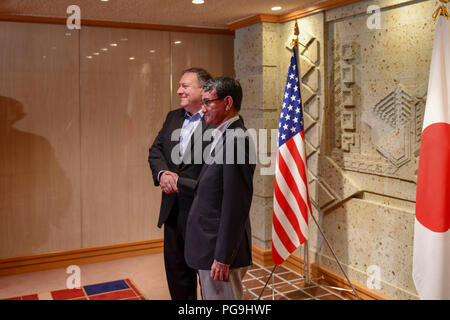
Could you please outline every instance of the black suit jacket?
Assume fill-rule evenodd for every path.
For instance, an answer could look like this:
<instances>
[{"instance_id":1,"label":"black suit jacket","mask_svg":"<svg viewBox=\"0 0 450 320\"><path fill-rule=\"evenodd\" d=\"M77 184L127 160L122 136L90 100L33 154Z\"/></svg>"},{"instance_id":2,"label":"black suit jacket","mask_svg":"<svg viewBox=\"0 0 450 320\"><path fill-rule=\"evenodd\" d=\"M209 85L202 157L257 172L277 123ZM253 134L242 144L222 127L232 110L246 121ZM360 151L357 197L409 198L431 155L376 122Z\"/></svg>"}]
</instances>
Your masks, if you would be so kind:
<instances>
[{"instance_id":1,"label":"black suit jacket","mask_svg":"<svg viewBox=\"0 0 450 320\"><path fill-rule=\"evenodd\" d=\"M209 142L202 139L203 132L209 127L202 116L201 122L197 127L191 137L191 143L186 149L183 159L179 159L179 138L181 129L184 121L185 110L180 108L169 112L164 123L153 144L149 150L149 155L148 159L152 173L155 186L159 186L158 175L163 169L177 173L181 177L193 179L197 179L203 166L202 154L205 147ZM174 194L168 194L162 193L162 198L158 226L161 227L165 222L172 211L177 208L181 214L187 215L193 199L193 192L185 193L181 192ZM177 162L172 160L178 158Z\"/></svg>"},{"instance_id":2,"label":"black suit jacket","mask_svg":"<svg viewBox=\"0 0 450 320\"><path fill-rule=\"evenodd\" d=\"M205 164L197 181L183 178L178 178L178 188L187 193L189 189L194 191L194 199L189 214L186 228L185 251L186 261L191 268L209 271L214 259L222 263L229 264L231 269L251 265L251 231L249 215L253 192L253 176L255 168L255 161L250 161L250 148L253 148L252 142L248 135L245 139L245 159L242 164L237 163L237 145L241 139L233 139L233 143L228 143L229 138L224 134L223 153L224 163ZM234 146L234 162L230 164L225 162L229 146ZM246 130L241 119L231 123L229 129L239 129ZM221 146L217 145L215 149L217 153Z\"/></svg>"}]
</instances>

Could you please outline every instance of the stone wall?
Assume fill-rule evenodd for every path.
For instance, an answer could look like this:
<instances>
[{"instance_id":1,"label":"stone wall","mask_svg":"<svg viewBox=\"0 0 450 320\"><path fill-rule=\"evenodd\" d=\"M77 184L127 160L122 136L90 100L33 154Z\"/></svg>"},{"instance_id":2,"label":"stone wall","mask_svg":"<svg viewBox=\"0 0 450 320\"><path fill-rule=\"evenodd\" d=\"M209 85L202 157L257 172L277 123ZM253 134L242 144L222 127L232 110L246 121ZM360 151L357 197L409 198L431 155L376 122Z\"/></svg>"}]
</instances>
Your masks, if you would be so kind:
<instances>
[{"instance_id":1,"label":"stone wall","mask_svg":"<svg viewBox=\"0 0 450 320\"><path fill-rule=\"evenodd\" d=\"M435 23L431 16L436 6L435 1L370 0L320 13L297 20L300 32L298 49L306 144L307 148L309 188L315 216L351 279L395 299L416 299L417 295L412 279L412 254L417 163ZM237 30L235 41L235 72L244 89L244 98L242 112L247 127L258 129L277 129L283 91L291 52L286 47L293 33L295 20L283 24L261 23ZM270 249L273 188L273 175L263 175L259 164L255 178L255 193L251 212L254 244L264 249ZM333 270L340 271L312 219L310 219L310 255L312 260ZM380 10L380 16L367 13L367 8L375 4ZM260 150L262 158L270 156L270 151ZM295 253L302 255L303 250L301 246ZM381 281L370 281L375 275Z\"/></svg>"}]
</instances>

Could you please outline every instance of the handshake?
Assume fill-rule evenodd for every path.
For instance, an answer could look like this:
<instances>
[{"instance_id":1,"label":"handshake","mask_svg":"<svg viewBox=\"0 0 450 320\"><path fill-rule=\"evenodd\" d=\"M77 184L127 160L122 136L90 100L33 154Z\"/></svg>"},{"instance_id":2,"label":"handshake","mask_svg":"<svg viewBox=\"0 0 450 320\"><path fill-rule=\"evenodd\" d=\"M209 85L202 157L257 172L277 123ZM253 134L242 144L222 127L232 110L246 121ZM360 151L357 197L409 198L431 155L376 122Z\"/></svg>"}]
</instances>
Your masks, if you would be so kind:
<instances>
[{"instance_id":1,"label":"handshake","mask_svg":"<svg viewBox=\"0 0 450 320\"><path fill-rule=\"evenodd\" d=\"M177 181L178 179L178 174L175 173L170 171L165 171L161 173L159 181L162 192L169 194L178 193Z\"/></svg>"}]
</instances>

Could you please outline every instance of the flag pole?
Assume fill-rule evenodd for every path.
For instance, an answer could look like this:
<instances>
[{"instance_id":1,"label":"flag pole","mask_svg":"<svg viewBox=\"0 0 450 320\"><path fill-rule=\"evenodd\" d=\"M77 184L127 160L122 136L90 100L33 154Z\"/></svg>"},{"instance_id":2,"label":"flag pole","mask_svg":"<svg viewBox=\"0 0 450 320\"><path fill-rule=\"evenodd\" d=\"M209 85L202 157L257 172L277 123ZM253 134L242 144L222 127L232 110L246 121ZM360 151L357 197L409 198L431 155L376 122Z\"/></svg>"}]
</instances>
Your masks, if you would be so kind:
<instances>
[{"instance_id":1,"label":"flag pole","mask_svg":"<svg viewBox=\"0 0 450 320\"><path fill-rule=\"evenodd\" d=\"M307 284L310 284L310 268L309 249L309 240L307 240L304 244L304 266L303 275Z\"/></svg>"},{"instance_id":2,"label":"flag pole","mask_svg":"<svg viewBox=\"0 0 450 320\"><path fill-rule=\"evenodd\" d=\"M259 295L257 300L260 300L263 293L268 284L268 283L273 276L273 274L277 266L278 265L275 265L272 270L262 290L261 289L260 295ZM272 285L272 290L273 290L272 292L274 293L274 285Z\"/></svg>"}]
</instances>

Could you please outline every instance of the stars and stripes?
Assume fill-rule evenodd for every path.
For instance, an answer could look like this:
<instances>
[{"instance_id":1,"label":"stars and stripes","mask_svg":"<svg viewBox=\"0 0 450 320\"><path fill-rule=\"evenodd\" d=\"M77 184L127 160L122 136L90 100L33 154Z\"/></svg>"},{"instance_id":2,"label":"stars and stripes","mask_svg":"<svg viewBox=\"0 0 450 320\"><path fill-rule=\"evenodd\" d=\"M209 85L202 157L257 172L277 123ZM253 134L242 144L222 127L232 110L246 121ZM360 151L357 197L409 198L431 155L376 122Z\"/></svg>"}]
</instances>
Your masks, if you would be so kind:
<instances>
[{"instance_id":1,"label":"stars and stripes","mask_svg":"<svg viewBox=\"0 0 450 320\"><path fill-rule=\"evenodd\" d=\"M272 242L272 257L276 265L280 265L297 247L308 239L308 217L311 212L311 205L308 192L306 172L307 165L304 138L302 106L300 96L298 72L295 49L293 49L283 99L279 125L277 159L275 173L275 179L273 209Z\"/></svg>"}]
</instances>

